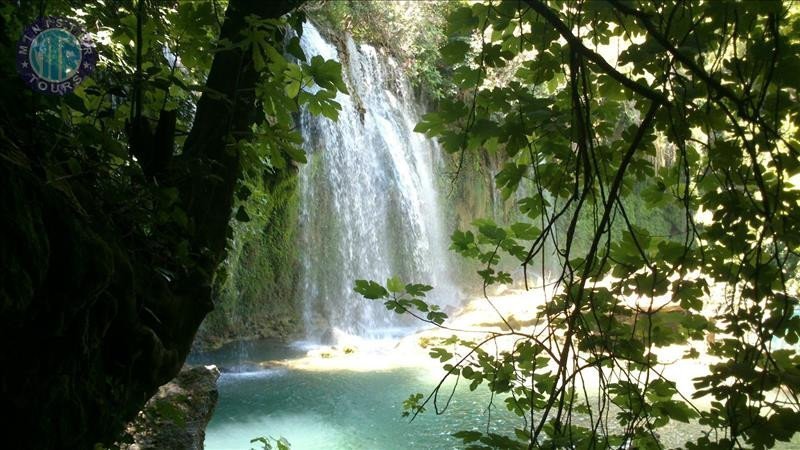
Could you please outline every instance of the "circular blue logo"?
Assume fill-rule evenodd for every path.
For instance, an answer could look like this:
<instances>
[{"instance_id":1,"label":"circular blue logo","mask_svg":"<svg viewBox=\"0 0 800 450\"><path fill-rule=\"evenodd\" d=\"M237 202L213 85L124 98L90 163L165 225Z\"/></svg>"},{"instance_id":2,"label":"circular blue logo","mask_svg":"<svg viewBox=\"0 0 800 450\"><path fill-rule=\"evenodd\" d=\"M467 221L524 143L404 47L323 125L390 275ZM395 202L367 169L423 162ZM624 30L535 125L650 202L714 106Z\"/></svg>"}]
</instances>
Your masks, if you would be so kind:
<instances>
[{"instance_id":1,"label":"circular blue logo","mask_svg":"<svg viewBox=\"0 0 800 450\"><path fill-rule=\"evenodd\" d=\"M63 95L70 92L92 72L97 62L97 55L90 39L81 27L68 19L56 17L44 17L38 19L25 30L17 46L17 68L24 82L36 91L50 94Z\"/></svg>"}]
</instances>

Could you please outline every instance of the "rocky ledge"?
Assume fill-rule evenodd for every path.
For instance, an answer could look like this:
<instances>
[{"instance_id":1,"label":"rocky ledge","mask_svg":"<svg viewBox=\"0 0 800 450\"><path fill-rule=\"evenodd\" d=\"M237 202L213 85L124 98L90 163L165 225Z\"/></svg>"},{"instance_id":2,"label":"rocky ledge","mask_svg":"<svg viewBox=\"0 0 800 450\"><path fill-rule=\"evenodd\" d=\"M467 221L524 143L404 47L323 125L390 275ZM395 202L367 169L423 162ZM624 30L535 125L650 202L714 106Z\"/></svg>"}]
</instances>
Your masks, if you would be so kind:
<instances>
[{"instance_id":1,"label":"rocky ledge","mask_svg":"<svg viewBox=\"0 0 800 450\"><path fill-rule=\"evenodd\" d=\"M150 399L134 421L128 424L126 429L125 444L118 446L121 450L153 450L160 449L183 450L202 450L205 437L205 429L212 416L218 397L217 383L220 373L215 365L191 367L185 366L175 378L159 388L158 392Z\"/></svg>"}]
</instances>

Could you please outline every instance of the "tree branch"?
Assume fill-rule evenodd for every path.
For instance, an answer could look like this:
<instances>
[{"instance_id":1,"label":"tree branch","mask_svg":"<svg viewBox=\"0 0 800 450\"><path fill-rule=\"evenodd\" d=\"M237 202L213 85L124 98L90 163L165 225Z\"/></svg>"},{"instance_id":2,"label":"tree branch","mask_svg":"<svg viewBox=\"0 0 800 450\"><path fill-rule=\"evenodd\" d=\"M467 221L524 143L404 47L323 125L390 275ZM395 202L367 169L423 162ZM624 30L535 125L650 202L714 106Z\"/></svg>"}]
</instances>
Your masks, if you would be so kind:
<instances>
[{"instance_id":1,"label":"tree branch","mask_svg":"<svg viewBox=\"0 0 800 450\"><path fill-rule=\"evenodd\" d=\"M176 298L173 305L159 305L158 316L171 325L164 328L161 338L166 347L176 352L176 366L163 374L171 378L177 371L185 358L200 322L213 307L211 296L211 286L216 269L225 257L235 187L241 172L237 136L248 136L256 115L255 89L259 76L254 67L251 49L233 46L216 51L208 77L205 90L198 103L194 123L184 145L179 164L175 168L184 172L172 174L172 182L179 188L181 203L190 221L188 238L194 266L174 282ZM279 18L301 4L305 0L254 1L245 0L231 0L226 11L226 16L220 35L220 41L240 42L247 25L247 17L253 15L262 18Z\"/></svg>"},{"instance_id":2,"label":"tree branch","mask_svg":"<svg viewBox=\"0 0 800 450\"><path fill-rule=\"evenodd\" d=\"M583 57L592 62L597 66L605 73L632 91L637 93L659 105L665 105L669 103L667 97L661 93L651 88L641 84L627 77L612 66L601 56L584 45L581 39L574 35L569 28L558 16L553 10L538 0L524 0L528 5L555 28L558 32L570 45L576 52L580 53Z\"/></svg>"},{"instance_id":3,"label":"tree branch","mask_svg":"<svg viewBox=\"0 0 800 450\"><path fill-rule=\"evenodd\" d=\"M619 11L637 19L653 39L659 44L678 61L684 65L690 72L701 80L720 97L728 99L735 104L738 116L760 126L769 134L779 139L796 155L799 151L792 145L783 139L780 133L766 123L754 106L749 112L746 99L739 97L733 90L716 79L701 67L689 56L680 52L676 46L669 41L665 35L661 33L645 13L622 3L618 0L609 0L610 4Z\"/></svg>"},{"instance_id":4,"label":"tree branch","mask_svg":"<svg viewBox=\"0 0 800 450\"><path fill-rule=\"evenodd\" d=\"M209 251L207 261L202 262L203 270L212 271L224 256L228 224L233 202L233 194L240 171L239 162L234 136L248 136L255 117L255 86L259 77L254 67L251 50L234 47L217 51L208 76L207 89L199 100L193 126L185 142L182 156L190 173L181 187L182 197L188 217L194 222L194 249L197 253ZM220 35L220 40L241 41L247 17L253 15L263 18L278 18L300 5L304 0L259 1L232 0L226 11L226 16Z\"/></svg>"},{"instance_id":5,"label":"tree branch","mask_svg":"<svg viewBox=\"0 0 800 450\"><path fill-rule=\"evenodd\" d=\"M575 328L575 323L580 315L581 305L580 301L583 295L586 282L591 273L598 246L604 230L610 219L612 209L621 188L626 171L641 143L648 129L650 129L660 105L653 102L644 117L630 146L623 157L609 191L607 203L605 205L602 217L586 257L583 272L579 282L579 289L574 302L573 312L570 314L564 338L565 342L558 361L558 368L557 379L566 369L566 365L570 350ZM549 394L549 399L542 413L540 422L536 428L531 443L535 442L542 431L554 403L558 388L558 384L554 383Z\"/></svg>"}]
</instances>

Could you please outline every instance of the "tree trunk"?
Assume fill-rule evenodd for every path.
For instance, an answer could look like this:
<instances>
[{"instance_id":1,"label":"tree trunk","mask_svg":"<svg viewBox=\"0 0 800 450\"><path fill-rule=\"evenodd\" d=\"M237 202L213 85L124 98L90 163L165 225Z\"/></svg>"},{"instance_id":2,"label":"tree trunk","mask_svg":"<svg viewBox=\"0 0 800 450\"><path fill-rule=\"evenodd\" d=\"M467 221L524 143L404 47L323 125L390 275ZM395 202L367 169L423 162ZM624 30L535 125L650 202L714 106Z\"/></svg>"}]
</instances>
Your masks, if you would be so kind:
<instances>
[{"instance_id":1,"label":"tree trunk","mask_svg":"<svg viewBox=\"0 0 800 450\"><path fill-rule=\"evenodd\" d=\"M154 255L151 246L126 239L124 226L100 209L92 210L92 191L76 182L66 187L49 181L35 159L49 143L35 114L42 99L31 95L9 67L0 69L0 81L9 89L0 96L1 135L0 168L0 232L4 241L0 248L0 394L10 415L0 425L4 449L91 449L96 442L111 442L157 389L180 371L200 322L212 308L211 287L215 270L224 258L234 190L240 171L237 147L229 144L232 136L246 136L255 114L254 89L258 76L253 67L250 52L234 49L217 52L207 82L208 92L200 98L192 130L170 176L189 219L190 267L170 281L156 271L152 263L156 256L169 258L170 254ZM220 38L238 42L249 14L275 19L300 4L300 0L266 1L230 0ZM9 43L3 43L3 60L8 59Z\"/></svg>"}]
</instances>

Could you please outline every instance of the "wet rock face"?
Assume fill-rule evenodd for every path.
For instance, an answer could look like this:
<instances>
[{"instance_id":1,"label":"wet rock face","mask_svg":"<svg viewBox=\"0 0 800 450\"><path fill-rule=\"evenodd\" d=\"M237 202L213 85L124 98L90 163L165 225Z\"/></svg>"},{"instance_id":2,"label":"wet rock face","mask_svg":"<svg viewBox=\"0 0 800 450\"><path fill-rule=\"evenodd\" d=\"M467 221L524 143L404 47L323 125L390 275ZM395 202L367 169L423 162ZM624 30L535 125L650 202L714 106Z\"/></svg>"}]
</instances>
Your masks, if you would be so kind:
<instances>
[{"instance_id":1,"label":"wet rock face","mask_svg":"<svg viewBox=\"0 0 800 450\"><path fill-rule=\"evenodd\" d=\"M181 450L203 450L206 427L212 416L218 397L217 383L220 373L216 366L203 366L191 367L185 366L175 378L159 388L157 393L150 399L134 421L129 424L126 431L127 440L132 443L121 445L120 449L131 450L158 450L162 449Z\"/></svg>"}]
</instances>

